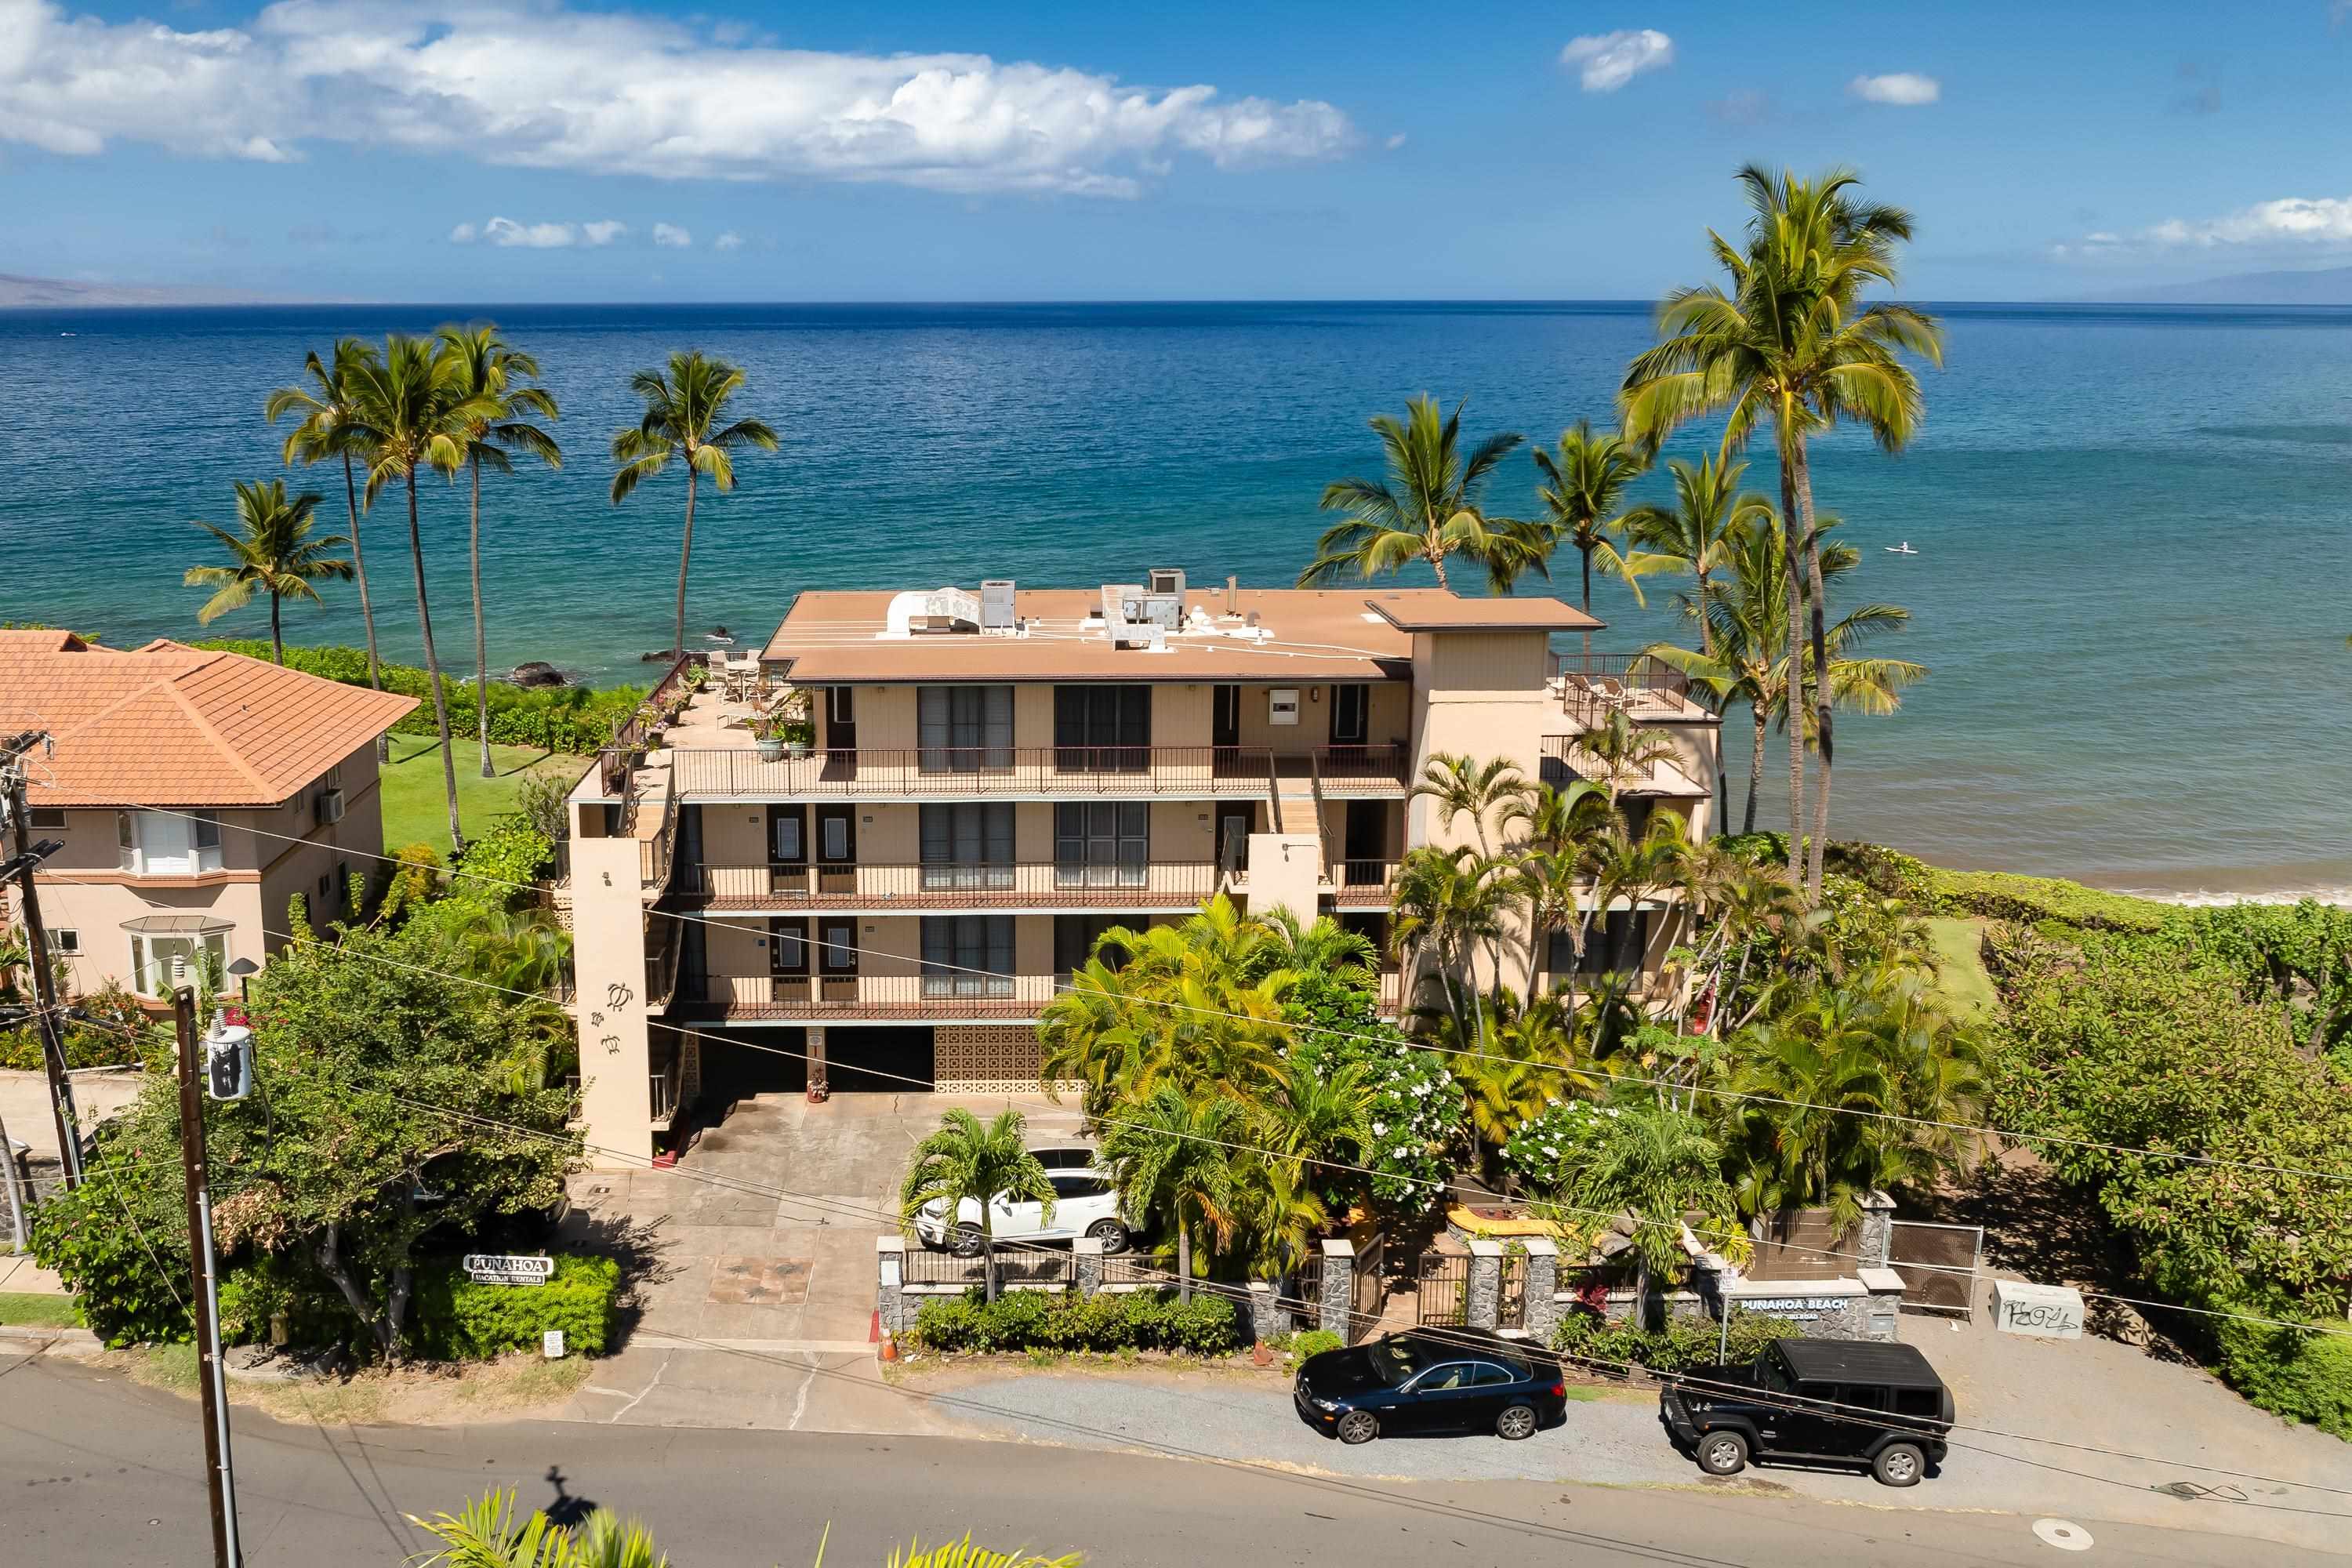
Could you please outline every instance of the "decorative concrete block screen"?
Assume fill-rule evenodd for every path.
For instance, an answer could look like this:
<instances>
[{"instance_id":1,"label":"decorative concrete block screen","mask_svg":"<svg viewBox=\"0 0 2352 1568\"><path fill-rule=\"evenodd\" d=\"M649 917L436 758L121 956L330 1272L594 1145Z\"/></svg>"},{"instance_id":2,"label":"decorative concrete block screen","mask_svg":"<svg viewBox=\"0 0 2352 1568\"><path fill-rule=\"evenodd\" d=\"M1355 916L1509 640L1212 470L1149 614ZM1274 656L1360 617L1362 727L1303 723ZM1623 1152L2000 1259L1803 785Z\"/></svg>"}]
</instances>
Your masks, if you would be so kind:
<instances>
[{"instance_id":1,"label":"decorative concrete block screen","mask_svg":"<svg viewBox=\"0 0 2352 1568\"><path fill-rule=\"evenodd\" d=\"M1033 1094L1039 1091L1040 1047L1034 1026L940 1025L934 1032L934 1084L939 1092L967 1094ZM1075 1094L1080 1087L1073 1081L1056 1086L1064 1094Z\"/></svg>"}]
</instances>

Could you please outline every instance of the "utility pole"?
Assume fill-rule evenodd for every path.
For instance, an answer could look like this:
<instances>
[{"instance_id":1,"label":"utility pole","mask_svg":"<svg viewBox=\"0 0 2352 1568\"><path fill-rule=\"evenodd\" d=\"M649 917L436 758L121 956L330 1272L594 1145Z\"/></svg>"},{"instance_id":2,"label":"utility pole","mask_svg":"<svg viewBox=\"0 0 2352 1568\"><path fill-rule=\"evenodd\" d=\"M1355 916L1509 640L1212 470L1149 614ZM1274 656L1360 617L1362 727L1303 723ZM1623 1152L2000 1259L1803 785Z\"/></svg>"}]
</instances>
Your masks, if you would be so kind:
<instances>
[{"instance_id":1,"label":"utility pole","mask_svg":"<svg viewBox=\"0 0 2352 1568\"><path fill-rule=\"evenodd\" d=\"M192 1266L196 1340L215 1568L241 1568L229 1427L217 1325L216 1268L212 1231L205 1143L194 991L184 985L173 993L182 1140Z\"/></svg>"},{"instance_id":2,"label":"utility pole","mask_svg":"<svg viewBox=\"0 0 2352 1568\"><path fill-rule=\"evenodd\" d=\"M50 742L47 731L28 731L0 741L0 796L13 837L14 865L20 882L35 1020L50 1090L65 1186L78 1185L82 1174L79 1127L60 1025L61 999L57 995L35 881L35 868L42 856L35 852L26 799L25 755Z\"/></svg>"}]
</instances>

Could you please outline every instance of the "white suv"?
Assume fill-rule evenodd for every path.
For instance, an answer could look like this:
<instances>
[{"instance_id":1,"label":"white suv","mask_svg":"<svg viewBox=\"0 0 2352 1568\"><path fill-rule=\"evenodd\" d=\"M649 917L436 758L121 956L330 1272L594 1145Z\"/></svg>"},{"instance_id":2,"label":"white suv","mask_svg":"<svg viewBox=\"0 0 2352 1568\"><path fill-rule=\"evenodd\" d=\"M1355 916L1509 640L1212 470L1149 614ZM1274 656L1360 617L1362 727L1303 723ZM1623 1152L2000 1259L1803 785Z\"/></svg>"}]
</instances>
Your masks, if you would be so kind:
<instances>
[{"instance_id":1,"label":"white suv","mask_svg":"<svg viewBox=\"0 0 2352 1568\"><path fill-rule=\"evenodd\" d=\"M1055 1200L1051 1224L1045 1219L1043 1204L999 1194L991 1204L990 1229L996 1241L1070 1240L1082 1236L1101 1241L1106 1254L1126 1251L1131 1237L1118 1212L1118 1198L1110 1173L1097 1166L1066 1164L1050 1159L1045 1161ZM944 1223L944 1205L936 1200L918 1213L917 1234L928 1247L944 1247L958 1257L978 1257L982 1250L980 1205L976 1199L965 1198L952 1227Z\"/></svg>"}]
</instances>

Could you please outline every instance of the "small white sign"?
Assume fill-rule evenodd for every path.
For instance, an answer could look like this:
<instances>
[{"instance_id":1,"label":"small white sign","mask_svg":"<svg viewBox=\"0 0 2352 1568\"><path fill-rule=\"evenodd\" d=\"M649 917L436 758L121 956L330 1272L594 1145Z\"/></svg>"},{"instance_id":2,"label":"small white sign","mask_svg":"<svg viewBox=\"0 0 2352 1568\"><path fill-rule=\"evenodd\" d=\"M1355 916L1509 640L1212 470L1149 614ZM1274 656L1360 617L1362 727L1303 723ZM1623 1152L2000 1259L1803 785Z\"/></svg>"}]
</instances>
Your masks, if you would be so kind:
<instances>
[{"instance_id":1,"label":"small white sign","mask_svg":"<svg viewBox=\"0 0 2352 1568\"><path fill-rule=\"evenodd\" d=\"M1298 689L1271 689L1268 694L1269 700L1268 721L1270 726L1282 727L1297 727L1299 722L1300 698Z\"/></svg>"},{"instance_id":2,"label":"small white sign","mask_svg":"<svg viewBox=\"0 0 2352 1568\"><path fill-rule=\"evenodd\" d=\"M463 1266L472 1281L482 1283L536 1286L544 1284L551 1278L554 1263L551 1257L544 1255L497 1255L482 1254L464 1256Z\"/></svg>"},{"instance_id":3,"label":"small white sign","mask_svg":"<svg viewBox=\"0 0 2352 1568\"><path fill-rule=\"evenodd\" d=\"M565 1353L563 1330L543 1331L542 1339L542 1352L545 1359L562 1359Z\"/></svg>"},{"instance_id":4,"label":"small white sign","mask_svg":"<svg viewBox=\"0 0 2352 1568\"><path fill-rule=\"evenodd\" d=\"M2020 1336L2074 1340L2082 1337L2085 1311L2081 1292L2070 1288L1998 1279L1994 1283L1994 1312L1998 1331Z\"/></svg>"}]
</instances>

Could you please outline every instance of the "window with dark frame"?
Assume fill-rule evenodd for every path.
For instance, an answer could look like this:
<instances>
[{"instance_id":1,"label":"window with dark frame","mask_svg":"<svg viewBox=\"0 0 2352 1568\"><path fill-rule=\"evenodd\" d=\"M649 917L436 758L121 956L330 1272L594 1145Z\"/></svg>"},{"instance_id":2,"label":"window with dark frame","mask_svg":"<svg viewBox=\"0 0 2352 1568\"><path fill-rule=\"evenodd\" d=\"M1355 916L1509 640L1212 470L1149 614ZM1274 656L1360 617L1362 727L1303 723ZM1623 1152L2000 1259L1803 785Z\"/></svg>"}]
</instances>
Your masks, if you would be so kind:
<instances>
[{"instance_id":1,"label":"window with dark frame","mask_svg":"<svg viewBox=\"0 0 2352 1568\"><path fill-rule=\"evenodd\" d=\"M1007 916L924 917L920 922L922 958L922 993L927 997L1010 998L1013 992L1014 921Z\"/></svg>"},{"instance_id":2,"label":"window with dark frame","mask_svg":"<svg viewBox=\"0 0 2352 1568\"><path fill-rule=\"evenodd\" d=\"M1014 806L1008 802L923 804L919 808L920 882L925 890L1010 890L1014 885Z\"/></svg>"},{"instance_id":3,"label":"window with dark frame","mask_svg":"<svg viewBox=\"0 0 2352 1568\"><path fill-rule=\"evenodd\" d=\"M924 773L971 772L1010 769L1013 760L1013 688L1008 685L928 686L918 692L919 769Z\"/></svg>"},{"instance_id":4,"label":"window with dark frame","mask_svg":"<svg viewBox=\"0 0 2352 1568\"><path fill-rule=\"evenodd\" d=\"M1061 889L1140 888L1147 884L1149 869L1149 804L1144 802L1094 801L1056 803L1055 811L1055 882Z\"/></svg>"},{"instance_id":5,"label":"window with dark frame","mask_svg":"<svg viewBox=\"0 0 2352 1568\"><path fill-rule=\"evenodd\" d=\"M1148 769L1150 740L1150 687L1139 685L1090 684L1055 687L1055 767L1063 771L1142 772Z\"/></svg>"},{"instance_id":6,"label":"window with dark frame","mask_svg":"<svg viewBox=\"0 0 2352 1568\"><path fill-rule=\"evenodd\" d=\"M52 928L47 931L48 943L54 952L61 954L75 954L80 952L78 930L71 928Z\"/></svg>"},{"instance_id":7,"label":"window with dark frame","mask_svg":"<svg viewBox=\"0 0 2352 1568\"><path fill-rule=\"evenodd\" d=\"M1368 741L1370 693L1369 684L1335 684L1331 689L1331 744L1335 746L1362 746Z\"/></svg>"},{"instance_id":8,"label":"window with dark frame","mask_svg":"<svg viewBox=\"0 0 2352 1568\"><path fill-rule=\"evenodd\" d=\"M29 826L35 829L64 830L67 826L67 814L63 808L30 807L27 814Z\"/></svg>"}]
</instances>

